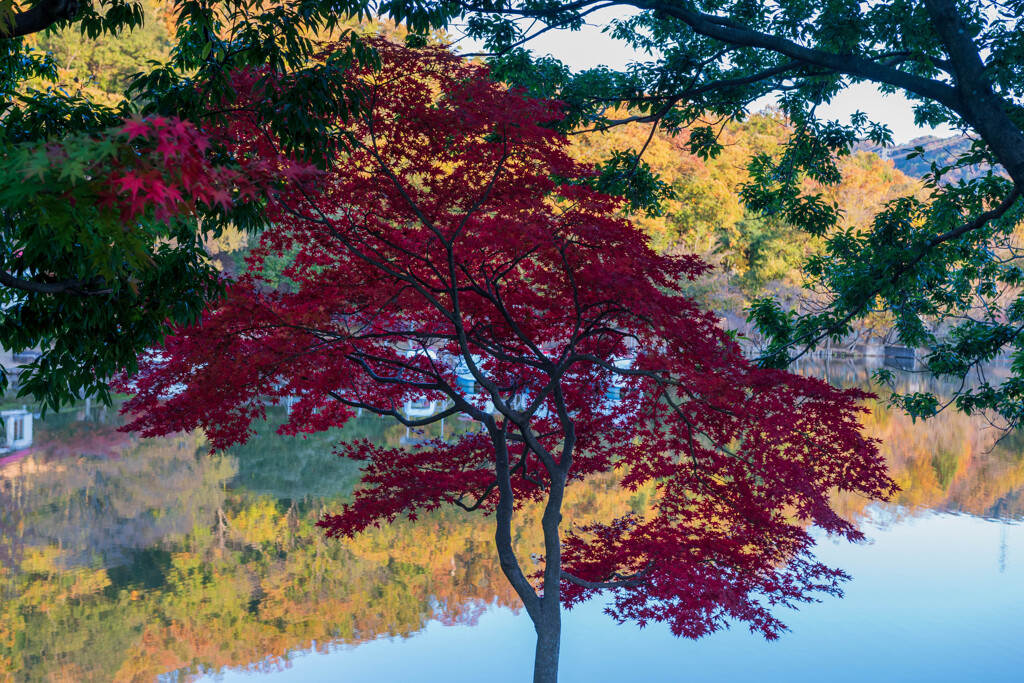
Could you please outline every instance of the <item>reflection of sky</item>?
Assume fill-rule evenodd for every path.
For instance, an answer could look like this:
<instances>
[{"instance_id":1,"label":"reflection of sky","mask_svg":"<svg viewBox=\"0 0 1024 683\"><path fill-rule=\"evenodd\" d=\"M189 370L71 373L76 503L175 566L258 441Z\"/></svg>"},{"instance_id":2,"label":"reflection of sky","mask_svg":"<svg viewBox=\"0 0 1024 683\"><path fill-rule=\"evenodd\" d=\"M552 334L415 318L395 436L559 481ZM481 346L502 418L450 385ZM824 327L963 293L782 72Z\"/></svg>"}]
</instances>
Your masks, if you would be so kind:
<instances>
[{"instance_id":1,"label":"reflection of sky","mask_svg":"<svg viewBox=\"0 0 1024 683\"><path fill-rule=\"evenodd\" d=\"M741 627L696 642L674 639L665 627L618 626L602 613L600 602L592 602L566 614L563 625L561 681L581 681L901 681L1024 681L1024 525L994 522L967 516L932 513L885 527L864 525L870 541L860 546L823 540L817 555L826 563L844 568L853 576L843 599L831 599L780 614L792 630L776 643L768 643ZM288 669L261 675L276 681L380 682L385 681L451 681L466 677L495 683L528 681L531 677L534 634L526 613L516 616L505 610L494 610L483 616L475 627L444 627L434 622L411 639L385 639L325 653L296 653ZM253 674L227 672L207 680L239 681L254 678Z\"/></svg>"}]
</instances>

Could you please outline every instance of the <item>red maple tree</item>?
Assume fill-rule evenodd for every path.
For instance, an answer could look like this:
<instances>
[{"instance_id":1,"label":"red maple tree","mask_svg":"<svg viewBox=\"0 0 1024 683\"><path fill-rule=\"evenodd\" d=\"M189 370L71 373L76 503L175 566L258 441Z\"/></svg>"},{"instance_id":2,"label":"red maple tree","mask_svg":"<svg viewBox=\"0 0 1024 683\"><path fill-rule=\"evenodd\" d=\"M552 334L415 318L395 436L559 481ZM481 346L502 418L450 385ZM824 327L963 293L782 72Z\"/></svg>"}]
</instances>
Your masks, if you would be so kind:
<instances>
[{"instance_id":1,"label":"red maple tree","mask_svg":"<svg viewBox=\"0 0 1024 683\"><path fill-rule=\"evenodd\" d=\"M135 416L129 427L150 436L203 427L215 449L244 441L269 398L298 397L283 433L313 432L345 423L359 407L418 428L459 413L482 423L482 431L402 451L359 442L338 445L339 454L366 462L352 502L320 522L330 535L353 535L367 527L449 504L493 514L499 563L537 628L535 681L556 680L562 608L608 590L613 618L668 622L674 634L697 638L737 619L771 639L785 628L769 608L809 601L816 592L837 594L845 574L814 561L809 524L853 540L861 535L830 508L829 495L837 487L884 499L895 489L872 441L860 433L861 391L834 389L821 380L753 367L715 317L681 294L681 285L709 268L695 257L667 257L652 251L642 233L617 213L621 203L578 182L593 172L568 156L566 139L549 126L561 116L558 103L527 98L489 80L485 68L464 62L440 47L416 51L377 41L381 66L350 72L365 114L344 121L324 119L339 132L334 164L314 183L296 184L267 200L273 223L226 300L145 359L125 408ZM570 531L559 528L565 488L595 475L615 471L623 488L655 487L652 510ZM530 577L512 543L517 508L526 499L543 502L543 570ZM282 157L273 140L246 115L243 101L220 134L239 159ZM270 287L263 271L270 256L291 255L286 287ZM401 408L416 398L443 402L436 414L412 419ZM263 76L236 74L239 89Z\"/></svg>"}]
</instances>

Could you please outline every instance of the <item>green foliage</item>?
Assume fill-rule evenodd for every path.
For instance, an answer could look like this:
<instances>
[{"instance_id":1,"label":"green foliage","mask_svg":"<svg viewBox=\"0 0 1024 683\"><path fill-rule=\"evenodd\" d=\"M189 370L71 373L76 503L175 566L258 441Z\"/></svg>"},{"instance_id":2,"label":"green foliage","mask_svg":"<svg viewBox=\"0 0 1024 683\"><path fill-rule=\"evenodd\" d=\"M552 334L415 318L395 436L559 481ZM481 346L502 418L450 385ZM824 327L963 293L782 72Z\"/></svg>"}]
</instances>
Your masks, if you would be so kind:
<instances>
[{"instance_id":1,"label":"green foliage","mask_svg":"<svg viewBox=\"0 0 1024 683\"><path fill-rule=\"evenodd\" d=\"M715 130L709 126L697 126L690 131L689 140L689 146L691 153L707 161L717 156L722 151L723 147L718 138L719 137Z\"/></svg>"},{"instance_id":2,"label":"green foliage","mask_svg":"<svg viewBox=\"0 0 1024 683\"><path fill-rule=\"evenodd\" d=\"M633 212L644 212L649 218L661 213L661 199L674 197L673 190L651 170L650 165L641 158L638 152L631 150L613 150L609 159L596 164L597 175L592 178L589 184L597 190L604 193L623 197L629 210Z\"/></svg>"},{"instance_id":3,"label":"green foliage","mask_svg":"<svg viewBox=\"0 0 1024 683\"><path fill-rule=\"evenodd\" d=\"M55 411L63 403L96 394L109 403L105 379L118 370L134 368L138 350L161 343L169 321L182 323L196 320L206 301L221 292L216 272L209 266L193 221L187 216L167 213L166 204L146 204L159 193L176 206L185 206L187 177L150 168L152 149L120 132L98 137L81 134L66 137L62 144L24 144L7 147L6 165L0 167L0 258L5 286L0 289L0 337L5 347L16 353L39 347L43 354L21 371L19 395L32 395ZM124 183L137 182L129 192L118 193L114 177ZM161 165L170 159L160 155ZM149 189L139 195L144 183Z\"/></svg>"},{"instance_id":4,"label":"green foliage","mask_svg":"<svg viewBox=\"0 0 1024 683\"><path fill-rule=\"evenodd\" d=\"M774 218L749 214L743 219L736 222L732 231L726 235L722 242L721 250L727 254L725 263L737 273L742 288L749 294L756 294L762 291L769 282L782 279L796 272L806 255L805 246L798 231L790 225Z\"/></svg>"},{"instance_id":5,"label":"green foliage","mask_svg":"<svg viewBox=\"0 0 1024 683\"><path fill-rule=\"evenodd\" d=\"M242 201L226 189L218 197L225 207L206 206L175 213L128 214L104 181L138 153L112 132L127 118L141 114L182 118L203 127L234 101L228 71L245 68L263 68L262 95L252 113L294 153L313 162L322 161L327 131L318 112L346 112L360 106L358 94L342 87L342 75L352 60L373 61L374 55L354 36L365 7L307 1L283 5L262 0L220 3L186 2L173 8L119 0L85 0L73 21L53 24L53 32L0 41L0 232L3 239L0 251L0 344L9 351L40 350L41 356L21 372L20 393L34 396L53 410L87 395L109 400L106 381L114 372L133 371L138 352L160 344L170 326L191 322L223 290L203 244L218 250L225 229L258 230L264 225L259 201ZM239 163L215 146L206 153L209 163L230 171ZM340 40L345 46L321 61L314 35ZM0 371L0 391L6 386L6 368Z\"/></svg>"}]
</instances>

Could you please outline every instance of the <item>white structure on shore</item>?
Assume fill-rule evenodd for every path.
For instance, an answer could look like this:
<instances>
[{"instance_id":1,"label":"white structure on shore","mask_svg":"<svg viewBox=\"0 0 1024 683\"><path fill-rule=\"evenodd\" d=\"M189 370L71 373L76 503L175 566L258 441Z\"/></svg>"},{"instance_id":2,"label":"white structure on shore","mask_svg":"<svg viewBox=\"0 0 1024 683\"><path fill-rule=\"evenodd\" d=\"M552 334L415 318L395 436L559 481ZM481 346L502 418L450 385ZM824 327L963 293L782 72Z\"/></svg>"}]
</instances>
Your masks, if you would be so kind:
<instances>
[{"instance_id":1,"label":"white structure on shore","mask_svg":"<svg viewBox=\"0 0 1024 683\"><path fill-rule=\"evenodd\" d=\"M33 443L33 414L24 408L0 411L0 418L3 422L4 426L3 438L0 442L0 454L16 451L31 447Z\"/></svg>"}]
</instances>

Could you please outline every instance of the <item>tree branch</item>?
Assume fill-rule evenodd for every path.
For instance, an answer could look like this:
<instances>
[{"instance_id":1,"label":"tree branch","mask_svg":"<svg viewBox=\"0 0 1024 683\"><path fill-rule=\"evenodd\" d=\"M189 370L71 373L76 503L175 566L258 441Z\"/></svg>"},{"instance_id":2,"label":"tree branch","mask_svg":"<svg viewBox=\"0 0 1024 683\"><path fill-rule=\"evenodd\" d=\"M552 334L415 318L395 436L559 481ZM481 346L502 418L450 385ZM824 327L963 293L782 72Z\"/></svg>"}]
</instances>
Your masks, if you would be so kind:
<instances>
[{"instance_id":1,"label":"tree branch","mask_svg":"<svg viewBox=\"0 0 1024 683\"><path fill-rule=\"evenodd\" d=\"M492 420L487 426L495 451L496 480L499 491L499 498L495 511L495 543L501 569L522 601L532 621L536 624L543 618L541 600L524 574L520 565L513 546L511 527L515 504L514 494L511 484L511 470L507 445L505 426L497 428Z\"/></svg>"},{"instance_id":2,"label":"tree branch","mask_svg":"<svg viewBox=\"0 0 1024 683\"><path fill-rule=\"evenodd\" d=\"M393 409L385 409L362 402L348 399L333 391L328 391L327 394L339 402L349 407L365 409L375 414L394 418L405 427L415 428L427 426L437 423L443 419L462 412L460 406L453 406L440 412L424 418L413 420L403 417L400 412Z\"/></svg>"},{"instance_id":3,"label":"tree branch","mask_svg":"<svg viewBox=\"0 0 1024 683\"><path fill-rule=\"evenodd\" d=\"M983 227L989 222L997 219L1007 212L1021 195L1021 189L1020 185L1015 185L1009 194L997 207L981 214L973 220L932 238L927 242L927 249L922 251L907 267L911 267L921 260L928 249Z\"/></svg>"},{"instance_id":4,"label":"tree branch","mask_svg":"<svg viewBox=\"0 0 1024 683\"><path fill-rule=\"evenodd\" d=\"M607 130L615 126L631 123L650 123L660 121L675 105L684 100L692 100L709 92L747 85L751 85L783 74L801 66L800 62L790 61L759 72L740 77L719 80L704 85L691 87L677 92L668 96L655 95L638 98L638 100L654 102L665 99L665 104L654 113L604 121L590 129L574 131L573 135ZM600 98L600 101L612 101L611 98Z\"/></svg>"},{"instance_id":5,"label":"tree branch","mask_svg":"<svg viewBox=\"0 0 1024 683\"><path fill-rule=\"evenodd\" d=\"M72 279L49 283L38 282L17 277L5 271L0 270L0 284L25 291L42 294L54 294L67 293L79 296L96 296L110 294L114 291L110 288L102 289L85 289L99 284L103 281L98 278L88 280Z\"/></svg>"},{"instance_id":6,"label":"tree branch","mask_svg":"<svg viewBox=\"0 0 1024 683\"><path fill-rule=\"evenodd\" d=\"M955 106L942 102L958 113L978 132L995 153L1000 162L1017 185L1024 184L1024 137L1018 123L1009 116L1008 110L1013 104L1012 98L1001 97L995 93L980 52L965 21L960 15L953 0L923 0L934 27L947 51L956 84L957 101Z\"/></svg>"},{"instance_id":7,"label":"tree branch","mask_svg":"<svg viewBox=\"0 0 1024 683\"><path fill-rule=\"evenodd\" d=\"M0 20L0 39L14 38L40 32L60 21L74 19L80 8L78 0L42 0L26 11L14 13L12 17L6 21Z\"/></svg>"},{"instance_id":8,"label":"tree branch","mask_svg":"<svg viewBox=\"0 0 1024 683\"><path fill-rule=\"evenodd\" d=\"M462 502L461 498L452 500L452 503L463 510L470 512L477 510L485 501L498 485L497 480L493 480L483 491L475 503L471 505L467 505Z\"/></svg>"},{"instance_id":9,"label":"tree branch","mask_svg":"<svg viewBox=\"0 0 1024 683\"><path fill-rule=\"evenodd\" d=\"M584 588L593 589L610 589L628 587L635 587L645 584L647 576L655 564L652 559L644 568L635 574L627 575L622 575L616 572L611 574L612 581L593 582L582 579L571 574L563 570L561 573L561 578L573 584Z\"/></svg>"},{"instance_id":10,"label":"tree branch","mask_svg":"<svg viewBox=\"0 0 1024 683\"><path fill-rule=\"evenodd\" d=\"M900 71L870 59L851 54L836 54L804 46L783 37L759 32L732 20L690 10L664 0L627 0L624 4L657 12L681 20L697 33L728 44L766 49L813 66L825 68L832 71L891 85L938 102L954 110L958 108L959 102L954 88L941 82Z\"/></svg>"}]
</instances>

